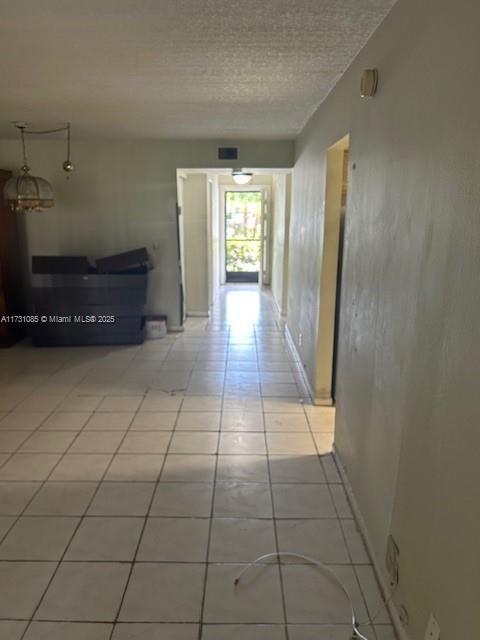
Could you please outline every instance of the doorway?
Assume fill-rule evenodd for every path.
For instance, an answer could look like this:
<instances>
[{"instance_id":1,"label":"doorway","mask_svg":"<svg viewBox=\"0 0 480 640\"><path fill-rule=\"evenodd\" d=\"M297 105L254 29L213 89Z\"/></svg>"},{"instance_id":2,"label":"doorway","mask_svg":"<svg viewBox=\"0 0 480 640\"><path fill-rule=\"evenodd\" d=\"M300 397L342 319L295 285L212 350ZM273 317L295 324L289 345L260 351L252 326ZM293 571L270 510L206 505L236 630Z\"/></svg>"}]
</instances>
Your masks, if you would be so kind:
<instances>
[{"instance_id":1,"label":"doorway","mask_svg":"<svg viewBox=\"0 0 480 640\"><path fill-rule=\"evenodd\" d=\"M262 192L258 190L248 190L226 189L224 193L225 231L224 237L225 245L225 282L230 283L258 283L262 260Z\"/></svg>"},{"instance_id":2,"label":"doorway","mask_svg":"<svg viewBox=\"0 0 480 640\"><path fill-rule=\"evenodd\" d=\"M319 296L318 327L315 387L315 400L316 404L331 405L335 403L336 382L338 371L337 363L340 339L339 329L341 320L341 294L348 183L349 136L345 136L326 151L325 208Z\"/></svg>"}]
</instances>

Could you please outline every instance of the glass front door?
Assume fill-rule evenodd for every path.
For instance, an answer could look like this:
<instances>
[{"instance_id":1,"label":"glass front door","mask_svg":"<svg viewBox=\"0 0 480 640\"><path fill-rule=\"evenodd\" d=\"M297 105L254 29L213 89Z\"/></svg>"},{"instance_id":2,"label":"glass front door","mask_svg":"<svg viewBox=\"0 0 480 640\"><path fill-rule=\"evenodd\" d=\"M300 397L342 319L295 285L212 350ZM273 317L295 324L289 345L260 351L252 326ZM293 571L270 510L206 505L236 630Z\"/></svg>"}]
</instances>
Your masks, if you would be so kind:
<instances>
[{"instance_id":1,"label":"glass front door","mask_svg":"<svg viewBox=\"0 0 480 640\"><path fill-rule=\"evenodd\" d=\"M261 265L262 225L262 191L238 191L233 190L225 192L225 230L226 282L258 282Z\"/></svg>"}]
</instances>

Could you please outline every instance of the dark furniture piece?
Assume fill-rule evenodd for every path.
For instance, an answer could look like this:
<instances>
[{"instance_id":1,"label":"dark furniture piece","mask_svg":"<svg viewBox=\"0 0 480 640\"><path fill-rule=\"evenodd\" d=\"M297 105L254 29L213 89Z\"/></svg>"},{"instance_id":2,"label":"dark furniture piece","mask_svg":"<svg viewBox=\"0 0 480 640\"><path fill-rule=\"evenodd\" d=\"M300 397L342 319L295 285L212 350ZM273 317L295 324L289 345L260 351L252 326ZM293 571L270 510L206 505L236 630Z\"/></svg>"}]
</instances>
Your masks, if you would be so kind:
<instances>
[{"instance_id":1,"label":"dark furniture piece","mask_svg":"<svg viewBox=\"0 0 480 640\"><path fill-rule=\"evenodd\" d=\"M0 170L0 319L4 316L23 315L22 289L17 218L19 214L15 214L6 203L3 197L3 189L6 182L11 176L10 171ZM1 321L0 326L0 347L10 346L24 337L24 324L17 322L11 322Z\"/></svg>"},{"instance_id":2,"label":"dark furniture piece","mask_svg":"<svg viewBox=\"0 0 480 640\"><path fill-rule=\"evenodd\" d=\"M84 269L86 258L67 258L63 256L53 257L32 257L32 269L40 265L41 273L32 272L32 290L35 313L41 319L29 329L34 346L98 345L139 344L144 341L144 309L147 293L147 269L135 265L133 273L71 273L75 263L79 269ZM43 270L48 258L51 272L47 274ZM57 272L66 265L67 273Z\"/></svg>"}]
</instances>

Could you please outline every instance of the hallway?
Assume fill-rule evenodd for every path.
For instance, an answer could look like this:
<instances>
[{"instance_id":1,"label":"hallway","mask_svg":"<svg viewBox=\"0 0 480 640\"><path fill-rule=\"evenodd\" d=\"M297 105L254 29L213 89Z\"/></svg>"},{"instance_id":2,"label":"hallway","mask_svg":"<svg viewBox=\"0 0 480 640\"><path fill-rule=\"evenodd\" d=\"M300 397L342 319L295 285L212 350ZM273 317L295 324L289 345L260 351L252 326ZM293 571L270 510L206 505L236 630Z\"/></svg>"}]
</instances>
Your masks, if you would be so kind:
<instances>
[{"instance_id":1,"label":"hallway","mask_svg":"<svg viewBox=\"0 0 480 640\"><path fill-rule=\"evenodd\" d=\"M0 563L0 639L5 640L243 640L348 640L351 636L349 606L340 590L316 568L290 559L251 569L236 589L232 582L248 561L275 550L303 553L328 563L347 585L368 640L395 640L393 632L331 452L334 410L310 405L284 337L281 320L269 292L250 285L225 286L210 319L189 319L185 332L136 347L35 349L23 344L2 353L0 364Z\"/></svg>"}]
</instances>

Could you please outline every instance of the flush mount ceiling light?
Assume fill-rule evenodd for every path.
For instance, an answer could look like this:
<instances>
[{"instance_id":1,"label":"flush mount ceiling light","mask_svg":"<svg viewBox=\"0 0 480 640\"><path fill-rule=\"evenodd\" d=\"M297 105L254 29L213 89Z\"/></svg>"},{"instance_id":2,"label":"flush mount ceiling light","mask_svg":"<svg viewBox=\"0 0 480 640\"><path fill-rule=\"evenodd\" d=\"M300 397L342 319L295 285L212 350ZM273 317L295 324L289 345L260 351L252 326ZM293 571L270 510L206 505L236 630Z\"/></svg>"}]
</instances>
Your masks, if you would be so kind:
<instances>
[{"instance_id":1,"label":"flush mount ceiling light","mask_svg":"<svg viewBox=\"0 0 480 640\"><path fill-rule=\"evenodd\" d=\"M56 129L37 131L27 130L27 123L14 123L14 125L20 132L22 145L23 163L21 167L21 175L10 178L5 185L4 190L4 197L13 211L41 211L54 206L54 196L52 187L46 179L36 176L30 175L30 168L27 158L25 136L27 133L32 134L50 134L67 131L67 158L62 166L63 170L68 174L74 170L74 166L70 158L70 123L62 127Z\"/></svg>"},{"instance_id":2,"label":"flush mount ceiling light","mask_svg":"<svg viewBox=\"0 0 480 640\"><path fill-rule=\"evenodd\" d=\"M245 185L249 183L252 179L253 177L253 173L245 172L241 169L234 169L232 172L232 177L236 184L241 185Z\"/></svg>"}]
</instances>

